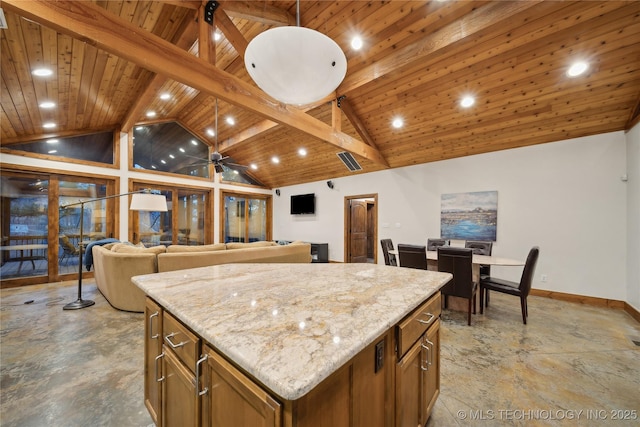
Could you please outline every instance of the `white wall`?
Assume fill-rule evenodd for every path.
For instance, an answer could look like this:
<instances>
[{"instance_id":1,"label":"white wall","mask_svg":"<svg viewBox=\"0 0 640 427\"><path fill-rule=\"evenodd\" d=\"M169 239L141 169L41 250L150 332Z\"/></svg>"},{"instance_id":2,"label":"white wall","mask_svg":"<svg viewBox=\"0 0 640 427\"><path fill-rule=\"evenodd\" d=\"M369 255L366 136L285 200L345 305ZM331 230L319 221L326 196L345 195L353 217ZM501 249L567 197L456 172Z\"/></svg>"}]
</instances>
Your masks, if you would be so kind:
<instances>
[{"instance_id":1,"label":"white wall","mask_svg":"<svg viewBox=\"0 0 640 427\"><path fill-rule=\"evenodd\" d=\"M438 237L440 233L440 198L442 194L477 191L498 191L498 229L493 255L524 259L532 246L539 245L541 250L533 288L626 301L629 291L627 287L627 184L620 179L627 169L627 145L623 131L606 134L390 170L334 179L334 189L329 189L325 181L281 188L281 197L274 196L274 238L329 243L330 260L344 262L344 196L378 193L378 239L391 238L395 245L399 243L426 244L427 237ZM317 214L309 216L293 216L289 214L289 195L316 192ZM492 274L518 281L522 268L506 267L493 267ZM384 263L378 242L378 263ZM549 279L544 283L540 280L543 273Z\"/></svg>"},{"instance_id":2,"label":"white wall","mask_svg":"<svg viewBox=\"0 0 640 427\"><path fill-rule=\"evenodd\" d=\"M628 205L627 222L627 231L628 235L627 250L628 257L627 268L627 291L628 297L627 302L640 312L640 124L638 124L626 135L627 149L627 201Z\"/></svg>"}]
</instances>

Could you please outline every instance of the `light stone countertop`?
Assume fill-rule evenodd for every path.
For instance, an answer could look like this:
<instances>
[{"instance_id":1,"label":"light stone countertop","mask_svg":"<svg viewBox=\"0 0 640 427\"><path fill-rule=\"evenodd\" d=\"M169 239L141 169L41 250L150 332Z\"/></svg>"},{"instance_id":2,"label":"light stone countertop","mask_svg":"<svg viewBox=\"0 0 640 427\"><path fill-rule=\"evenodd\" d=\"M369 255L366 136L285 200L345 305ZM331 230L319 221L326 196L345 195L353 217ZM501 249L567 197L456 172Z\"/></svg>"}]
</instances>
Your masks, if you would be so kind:
<instances>
[{"instance_id":1,"label":"light stone countertop","mask_svg":"<svg viewBox=\"0 0 640 427\"><path fill-rule=\"evenodd\" d=\"M303 396L440 289L452 276L447 273L370 264L230 264L138 276L132 278L133 283L220 352L285 400L295 400Z\"/></svg>"}]
</instances>

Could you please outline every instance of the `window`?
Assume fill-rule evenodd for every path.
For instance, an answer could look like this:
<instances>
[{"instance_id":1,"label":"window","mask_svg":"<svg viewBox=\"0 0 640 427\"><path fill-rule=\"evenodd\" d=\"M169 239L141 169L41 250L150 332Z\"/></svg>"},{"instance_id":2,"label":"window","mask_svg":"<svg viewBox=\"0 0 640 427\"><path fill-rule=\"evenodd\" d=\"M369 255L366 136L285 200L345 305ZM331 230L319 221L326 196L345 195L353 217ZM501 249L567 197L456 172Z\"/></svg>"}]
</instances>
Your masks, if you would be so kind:
<instances>
[{"instance_id":1,"label":"window","mask_svg":"<svg viewBox=\"0 0 640 427\"><path fill-rule=\"evenodd\" d=\"M151 189L159 192L166 196L168 212L150 212L144 211L132 212L134 220L133 227L133 239L134 243L141 242L148 247L152 246L177 244L186 245L199 245L212 242L213 231L211 226L205 219L211 214L208 208L210 197L210 191L201 189L163 187L152 185ZM149 188L147 184L138 183L133 186L135 190Z\"/></svg>"},{"instance_id":2,"label":"window","mask_svg":"<svg viewBox=\"0 0 640 427\"><path fill-rule=\"evenodd\" d=\"M223 212L221 216L223 223L223 240L225 243L230 242L249 242L271 240L271 195L249 194L223 192Z\"/></svg>"},{"instance_id":3,"label":"window","mask_svg":"<svg viewBox=\"0 0 640 427\"><path fill-rule=\"evenodd\" d=\"M133 168L154 171L158 171L205 178L209 178L209 146L175 122L148 125L136 126L133 132Z\"/></svg>"},{"instance_id":4,"label":"window","mask_svg":"<svg viewBox=\"0 0 640 427\"><path fill-rule=\"evenodd\" d=\"M85 203L83 212L78 202L113 194L114 180L41 173L4 170L1 178L0 207L3 213L0 217L2 244L0 274L2 286L15 286L14 282L21 285L69 280L77 277L80 259L79 247L81 218L83 231L83 241L97 240L113 236L115 204L114 199Z\"/></svg>"},{"instance_id":5,"label":"window","mask_svg":"<svg viewBox=\"0 0 640 427\"><path fill-rule=\"evenodd\" d=\"M42 155L49 157L58 157L77 160L88 161L106 164L114 164L114 133L110 131L91 134L75 136L49 138L45 140L13 144L6 146L10 151L14 150Z\"/></svg>"}]
</instances>

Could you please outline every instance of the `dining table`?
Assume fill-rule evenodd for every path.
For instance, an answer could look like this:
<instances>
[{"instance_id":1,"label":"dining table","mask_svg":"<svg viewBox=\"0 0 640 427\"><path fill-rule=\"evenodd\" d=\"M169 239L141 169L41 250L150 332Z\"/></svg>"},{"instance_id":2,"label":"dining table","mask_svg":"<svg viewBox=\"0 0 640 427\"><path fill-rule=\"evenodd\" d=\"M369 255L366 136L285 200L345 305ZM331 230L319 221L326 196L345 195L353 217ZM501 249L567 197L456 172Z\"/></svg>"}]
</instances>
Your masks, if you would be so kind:
<instances>
[{"instance_id":1,"label":"dining table","mask_svg":"<svg viewBox=\"0 0 640 427\"><path fill-rule=\"evenodd\" d=\"M472 258L473 280L478 284L480 277L480 266L484 265L497 266L525 266L525 260L512 259L498 256L473 254ZM427 265L427 269L430 270L437 271L438 269L437 263L438 255L438 251L426 251ZM398 260L398 266L399 264L399 254L397 249L389 250L389 253L395 255Z\"/></svg>"}]
</instances>

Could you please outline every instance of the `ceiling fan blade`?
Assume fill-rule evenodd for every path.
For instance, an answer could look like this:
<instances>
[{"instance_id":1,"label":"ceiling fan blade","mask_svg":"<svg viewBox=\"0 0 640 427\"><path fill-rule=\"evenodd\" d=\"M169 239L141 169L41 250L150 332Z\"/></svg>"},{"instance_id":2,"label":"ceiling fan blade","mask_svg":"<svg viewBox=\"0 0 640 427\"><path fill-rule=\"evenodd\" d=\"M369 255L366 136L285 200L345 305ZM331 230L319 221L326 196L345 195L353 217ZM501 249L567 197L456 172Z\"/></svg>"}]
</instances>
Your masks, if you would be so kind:
<instances>
[{"instance_id":1,"label":"ceiling fan blade","mask_svg":"<svg viewBox=\"0 0 640 427\"><path fill-rule=\"evenodd\" d=\"M224 165L231 169L237 170L237 171L241 172L246 170L247 168L248 170L248 166L238 164L234 163L229 163L225 162Z\"/></svg>"}]
</instances>

